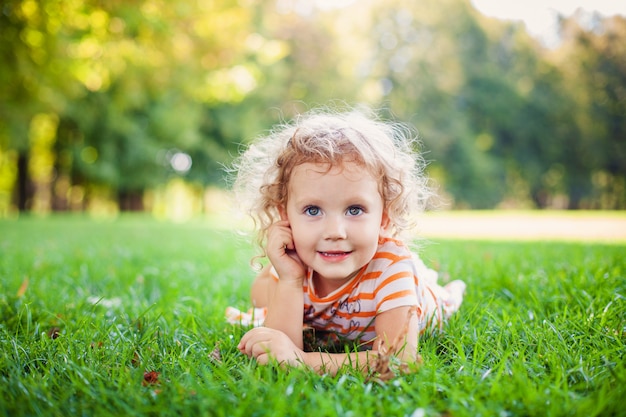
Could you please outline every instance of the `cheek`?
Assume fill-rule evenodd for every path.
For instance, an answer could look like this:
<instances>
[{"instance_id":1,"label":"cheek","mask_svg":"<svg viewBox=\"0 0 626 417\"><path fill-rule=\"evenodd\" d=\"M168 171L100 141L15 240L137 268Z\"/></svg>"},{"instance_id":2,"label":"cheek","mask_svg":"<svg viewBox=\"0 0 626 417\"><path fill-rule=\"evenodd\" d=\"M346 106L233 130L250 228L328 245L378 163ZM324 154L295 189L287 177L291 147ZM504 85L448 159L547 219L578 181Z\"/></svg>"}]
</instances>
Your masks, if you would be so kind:
<instances>
[{"instance_id":1,"label":"cheek","mask_svg":"<svg viewBox=\"0 0 626 417\"><path fill-rule=\"evenodd\" d=\"M375 251L378 245L379 239L382 234L380 224L371 224L366 226L362 225L353 229L351 236L352 241L356 244L358 243L360 246L369 251Z\"/></svg>"},{"instance_id":2,"label":"cheek","mask_svg":"<svg viewBox=\"0 0 626 417\"><path fill-rule=\"evenodd\" d=\"M305 224L298 222L291 222L290 225L292 233L292 237L296 246L301 245L301 246L312 240L313 230L310 230Z\"/></svg>"}]
</instances>

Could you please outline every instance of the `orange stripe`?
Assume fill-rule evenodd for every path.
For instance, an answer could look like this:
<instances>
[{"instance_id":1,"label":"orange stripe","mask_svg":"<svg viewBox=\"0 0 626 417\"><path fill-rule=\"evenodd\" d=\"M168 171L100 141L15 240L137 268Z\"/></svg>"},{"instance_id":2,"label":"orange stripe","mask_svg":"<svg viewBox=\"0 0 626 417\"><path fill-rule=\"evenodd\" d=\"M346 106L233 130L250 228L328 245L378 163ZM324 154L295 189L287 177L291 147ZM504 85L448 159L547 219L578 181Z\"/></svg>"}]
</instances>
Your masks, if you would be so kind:
<instances>
[{"instance_id":1,"label":"orange stripe","mask_svg":"<svg viewBox=\"0 0 626 417\"><path fill-rule=\"evenodd\" d=\"M403 271L390 276L387 278L376 287L373 292L363 292L359 294L358 298L365 300L370 300L374 299L378 292L395 281L404 278L412 276L414 279L414 284L417 285L417 281L416 277L412 275L412 273L408 271Z\"/></svg>"},{"instance_id":2,"label":"orange stripe","mask_svg":"<svg viewBox=\"0 0 626 417\"><path fill-rule=\"evenodd\" d=\"M378 303L377 307L377 311L380 310L380 306L385 302L397 299L408 296L415 295L415 291L409 290L403 290L405 291L401 291L393 293L384 298Z\"/></svg>"},{"instance_id":3,"label":"orange stripe","mask_svg":"<svg viewBox=\"0 0 626 417\"><path fill-rule=\"evenodd\" d=\"M390 284L397 280L408 277L412 277L413 276L412 272L408 271L403 271L392 275L387 278L382 282L379 285L375 290L375 293L377 293L385 287Z\"/></svg>"},{"instance_id":4,"label":"orange stripe","mask_svg":"<svg viewBox=\"0 0 626 417\"><path fill-rule=\"evenodd\" d=\"M394 253L390 252L377 252L373 258L374 259L387 259L391 261L394 263L410 258L410 256L406 255L398 255Z\"/></svg>"},{"instance_id":5,"label":"orange stripe","mask_svg":"<svg viewBox=\"0 0 626 417\"><path fill-rule=\"evenodd\" d=\"M361 277L365 270L367 266L366 264L365 266L361 268L357 274L341 292L334 294L332 298L320 298L315 295L312 291L308 291L309 296L311 301L321 303L340 299L343 295L348 294L356 287L361 280Z\"/></svg>"},{"instance_id":6,"label":"orange stripe","mask_svg":"<svg viewBox=\"0 0 626 417\"><path fill-rule=\"evenodd\" d=\"M375 330L374 326L361 326L352 328L352 327L345 328L345 327L333 322L329 322L322 326L318 325L317 324L315 328L319 330L342 330L340 331L348 330L352 333L370 332L374 332Z\"/></svg>"},{"instance_id":7,"label":"orange stripe","mask_svg":"<svg viewBox=\"0 0 626 417\"><path fill-rule=\"evenodd\" d=\"M314 317L326 320L330 320L336 317L343 319L347 321L353 318L372 318L376 316L376 311L367 311L356 313L352 313L342 312L337 310L333 315L328 315L325 310L322 314L317 315Z\"/></svg>"},{"instance_id":8,"label":"orange stripe","mask_svg":"<svg viewBox=\"0 0 626 417\"><path fill-rule=\"evenodd\" d=\"M391 242L395 244L399 247L405 247L405 244L401 241L400 240L388 237L384 237L386 238L380 238L379 241L379 245L381 245L388 242Z\"/></svg>"},{"instance_id":9,"label":"orange stripe","mask_svg":"<svg viewBox=\"0 0 626 417\"><path fill-rule=\"evenodd\" d=\"M382 271L373 271L371 272L366 273L368 274L364 274L361 280L362 281L376 279L382 275Z\"/></svg>"},{"instance_id":10,"label":"orange stripe","mask_svg":"<svg viewBox=\"0 0 626 417\"><path fill-rule=\"evenodd\" d=\"M348 319L348 320L355 317L364 318L368 318L377 316L375 311L368 311L356 313L351 313L336 311L335 316L343 318Z\"/></svg>"}]
</instances>

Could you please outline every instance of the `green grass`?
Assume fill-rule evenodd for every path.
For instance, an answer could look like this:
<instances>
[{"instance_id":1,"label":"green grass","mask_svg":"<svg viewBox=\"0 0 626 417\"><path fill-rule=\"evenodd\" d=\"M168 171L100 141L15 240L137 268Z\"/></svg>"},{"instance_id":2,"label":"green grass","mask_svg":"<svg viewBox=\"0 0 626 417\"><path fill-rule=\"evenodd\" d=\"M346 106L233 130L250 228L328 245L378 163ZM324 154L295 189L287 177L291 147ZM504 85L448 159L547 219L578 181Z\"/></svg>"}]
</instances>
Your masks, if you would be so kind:
<instances>
[{"instance_id":1,"label":"green grass","mask_svg":"<svg viewBox=\"0 0 626 417\"><path fill-rule=\"evenodd\" d=\"M180 225L157 222L146 217L124 217L112 222L95 222L83 217L60 216L47 219L27 218L0 223L0 415L94 416L101 415L209 415L213 416L350 415L505 416L626 415L623 404L626 393L626 246L575 243L525 242L436 241L422 249L425 261L441 270L443 278L464 278L469 285L465 303L441 335L424 337L419 344L424 363L417 371L385 383L373 382L349 369L332 378L301 369L287 371L271 367L261 367L239 353L235 347L245 329L227 324L223 316L226 305L248 308L248 290L253 274L248 265L252 246L208 222L197 221ZM158 372L158 384L144 384L144 372ZM210 359L217 345L222 360ZM28 278L28 287L22 296L20 288Z\"/></svg>"}]
</instances>

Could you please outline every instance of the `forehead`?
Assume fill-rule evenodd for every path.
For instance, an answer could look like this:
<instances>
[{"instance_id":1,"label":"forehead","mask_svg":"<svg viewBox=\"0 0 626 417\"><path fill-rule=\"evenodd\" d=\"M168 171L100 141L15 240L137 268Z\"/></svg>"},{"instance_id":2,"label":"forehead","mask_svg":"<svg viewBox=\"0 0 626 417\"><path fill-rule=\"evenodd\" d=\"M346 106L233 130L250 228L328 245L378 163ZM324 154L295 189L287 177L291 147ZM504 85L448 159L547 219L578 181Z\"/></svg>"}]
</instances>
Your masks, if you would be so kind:
<instances>
[{"instance_id":1,"label":"forehead","mask_svg":"<svg viewBox=\"0 0 626 417\"><path fill-rule=\"evenodd\" d=\"M294 167L288 186L286 202L290 205L297 206L309 204L322 204L339 205L357 204L374 205L383 204L382 196L378 182L370 172L362 166L355 163L345 163L340 166L333 166L323 163L305 163Z\"/></svg>"},{"instance_id":2,"label":"forehead","mask_svg":"<svg viewBox=\"0 0 626 417\"><path fill-rule=\"evenodd\" d=\"M291 174L290 183L294 181L320 180L321 179L354 182L372 182L376 183L375 179L372 175L363 165L353 162L345 162L338 166L332 166L327 163L311 163L307 162L295 166Z\"/></svg>"}]
</instances>

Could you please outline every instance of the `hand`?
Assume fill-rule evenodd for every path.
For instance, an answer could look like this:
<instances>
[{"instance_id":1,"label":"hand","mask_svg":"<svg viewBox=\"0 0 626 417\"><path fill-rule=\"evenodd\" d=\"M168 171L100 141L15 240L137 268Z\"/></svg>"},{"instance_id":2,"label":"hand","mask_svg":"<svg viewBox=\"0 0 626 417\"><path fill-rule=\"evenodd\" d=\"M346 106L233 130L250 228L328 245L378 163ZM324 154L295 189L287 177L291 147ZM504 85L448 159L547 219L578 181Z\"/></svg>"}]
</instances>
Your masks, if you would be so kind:
<instances>
[{"instance_id":1,"label":"hand","mask_svg":"<svg viewBox=\"0 0 626 417\"><path fill-rule=\"evenodd\" d=\"M268 364L272 358L282 365L294 366L295 367L304 364L305 353L295 345L287 335L281 331L265 327L258 327L250 330L243 336L237 348L249 357L254 357L259 364L264 365Z\"/></svg>"},{"instance_id":2,"label":"hand","mask_svg":"<svg viewBox=\"0 0 626 417\"><path fill-rule=\"evenodd\" d=\"M266 250L270 261L276 270L281 281L297 281L301 283L306 273L306 268L298 256L296 250L290 225L288 220L282 220L273 224L269 229L267 246Z\"/></svg>"}]
</instances>

